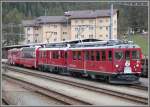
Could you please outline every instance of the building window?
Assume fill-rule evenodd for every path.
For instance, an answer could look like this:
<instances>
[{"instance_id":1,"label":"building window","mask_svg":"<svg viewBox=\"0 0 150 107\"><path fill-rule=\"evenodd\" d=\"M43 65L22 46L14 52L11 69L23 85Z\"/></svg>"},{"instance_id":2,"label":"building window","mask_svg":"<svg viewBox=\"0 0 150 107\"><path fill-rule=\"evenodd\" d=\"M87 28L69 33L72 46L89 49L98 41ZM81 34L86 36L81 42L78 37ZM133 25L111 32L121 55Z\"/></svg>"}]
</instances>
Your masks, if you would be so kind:
<instances>
[{"instance_id":1,"label":"building window","mask_svg":"<svg viewBox=\"0 0 150 107\"><path fill-rule=\"evenodd\" d=\"M78 23L78 20L75 20L75 23Z\"/></svg>"},{"instance_id":2,"label":"building window","mask_svg":"<svg viewBox=\"0 0 150 107\"><path fill-rule=\"evenodd\" d=\"M106 30L108 30L108 26L107 25Z\"/></svg>"},{"instance_id":3,"label":"building window","mask_svg":"<svg viewBox=\"0 0 150 107\"><path fill-rule=\"evenodd\" d=\"M29 32L30 28L30 27L28 27L27 29Z\"/></svg>"},{"instance_id":4,"label":"building window","mask_svg":"<svg viewBox=\"0 0 150 107\"><path fill-rule=\"evenodd\" d=\"M68 32L63 32L63 35L66 35L67 33Z\"/></svg>"},{"instance_id":5,"label":"building window","mask_svg":"<svg viewBox=\"0 0 150 107\"><path fill-rule=\"evenodd\" d=\"M65 38L63 38L63 41L65 41Z\"/></svg>"},{"instance_id":6,"label":"building window","mask_svg":"<svg viewBox=\"0 0 150 107\"><path fill-rule=\"evenodd\" d=\"M35 36L38 36L40 34L35 34Z\"/></svg>"},{"instance_id":7,"label":"building window","mask_svg":"<svg viewBox=\"0 0 150 107\"><path fill-rule=\"evenodd\" d=\"M67 27L67 24L63 24L63 27Z\"/></svg>"},{"instance_id":8,"label":"building window","mask_svg":"<svg viewBox=\"0 0 150 107\"><path fill-rule=\"evenodd\" d=\"M100 30L102 30L102 28L104 27L100 26Z\"/></svg>"},{"instance_id":9,"label":"building window","mask_svg":"<svg viewBox=\"0 0 150 107\"><path fill-rule=\"evenodd\" d=\"M55 37L54 41L58 40L56 39Z\"/></svg>"},{"instance_id":10,"label":"building window","mask_svg":"<svg viewBox=\"0 0 150 107\"><path fill-rule=\"evenodd\" d=\"M93 20L89 20L89 23L93 23Z\"/></svg>"},{"instance_id":11,"label":"building window","mask_svg":"<svg viewBox=\"0 0 150 107\"><path fill-rule=\"evenodd\" d=\"M106 22L110 21L108 20L110 19L106 19Z\"/></svg>"},{"instance_id":12,"label":"building window","mask_svg":"<svg viewBox=\"0 0 150 107\"><path fill-rule=\"evenodd\" d=\"M35 40L35 43L37 43L37 40Z\"/></svg>"},{"instance_id":13,"label":"building window","mask_svg":"<svg viewBox=\"0 0 150 107\"><path fill-rule=\"evenodd\" d=\"M89 35L89 38L92 39L93 37L93 35Z\"/></svg>"},{"instance_id":14,"label":"building window","mask_svg":"<svg viewBox=\"0 0 150 107\"><path fill-rule=\"evenodd\" d=\"M54 35L57 35L57 32L54 32Z\"/></svg>"},{"instance_id":15,"label":"building window","mask_svg":"<svg viewBox=\"0 0 150 107\"><path fill-rule=\"evenodd\" d=\"M76 40L78 37L77 33L75 36Z\"/></svg>"},{"instance_id":16,"label":"building window","mask_svg":"<svg viewBox=\"0 0 150 107\"><path fill-rule=\"evenodd\" d=\"M75 31L78 31L78 28L75 28Z\"/></svg>"},{"instance_id":17,"label":"building window","mask_svg":"<svg viewBox=\"0 0 150 107\"><path fill-rule=\"evenodd\" d=\"M89 30L93 30L94 27L93 26L89 26Z\"/></svg>"},{"instance_id":18,"label":"building window","mask_svg":"<svg viewBox=\"0 0 150 107\"><path fill-rule=\"evenodd\" d=\"M81 20L81 23L84 23L84 20Z\"/></svg>"},{"instance_id":19,"label":"building window","mask_svg":"<svg viewBox=\"0 0 150 107\"><path fill-rule=\"evenodd\" d=\"M54 28L57 28L57 25L54 25Z\"/></svg>"},{"instance_id":20,"label":"building window","mask_svg":"<svg viewBox=\"0 0 150 107\"><path fill-rule=\"evenodd\" d=\"M84 35L81 35L82 38L84 38Z\"/></svg>"},{"instance_id":21,"label":"building window","mask_svg":"<svg viewBox=\"0 0 150 107\"><path fill-rule=\"evenodd\" d=\"M108 37L108 35L105 36Z\"/></svg>"},{"instance_id":22,"label":"building window","mask_svg":"<svg viewBox=\"0 0 150 107\"><path fill-rule=\"evenodd\" d=\"M101 37L104 35L99 35Z\"/></svg>"},{"instance_id":23,"label":"building window","mask_svg":"<svg viewBox=\"0 0 150 107\"><path fill-rule=\"evenodd\" d=\"M30 40L28 40L28 43L30 43Z\"/></svg>"},{"instance_id":24,"label":"building window","mask_svg":"<svg viewBox=\"0 0 150 107\"><path fill-rule=\"evenodd\" d=\"M34 30L38 30L37 26Z\"/></svg>"},{"instance_id":25,"label":"building window","mask_svg":"<svg viewBox=\"0 0 150 107\"><path fill-rule=\"evenodd\" d=\"M98 21L101 23L104 21L101 19Z\"/></svg>"}]
</instances>

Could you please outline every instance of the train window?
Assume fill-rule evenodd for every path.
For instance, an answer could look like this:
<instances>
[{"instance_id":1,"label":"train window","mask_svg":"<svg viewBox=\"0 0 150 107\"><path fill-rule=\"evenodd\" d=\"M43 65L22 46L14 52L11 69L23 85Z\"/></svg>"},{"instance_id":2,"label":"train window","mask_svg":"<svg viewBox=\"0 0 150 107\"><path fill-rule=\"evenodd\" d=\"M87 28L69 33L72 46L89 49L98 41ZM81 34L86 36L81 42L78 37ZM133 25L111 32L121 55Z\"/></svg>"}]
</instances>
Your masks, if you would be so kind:
<instances>
[{"instance_id":1,"label":"train window","mask_svg":"<svg viewBox=\"0 0 150 107\"><path fill-rule=\"evenodd\" d=\"M126 60L130 59L130 51L125 51L125 59L128 59Z\"/></svg>"},{"instance_id":2,"label":"train window","mask_svg":"<svg viewBox=\"0 0 150 107\"><path fill-rule=\"evenodd\" d=\"M76 54L74 50L73 53L73 60L76 60Z\"/></svg>"},{"instance_id":3,"label":"train window","mask_svg":"<svg viewBox=\"0 0 150 107\"><path fill-rule=\"evenodd\" d=\"M45 50L44 52L44 58L48 57L47 56L47 54Z\"/></svg>"},{"instance_id":4,"label":"train window","mask_svg":"<svg viewBox=\"0 0 150 107\"><path fill-rule=\"evenodd\" d=\"M108 54L108 60L111 61L112 61L112 51L109 51Z\"/></svg>"},{"instance_id":5,"label":"train window","mask_svg":"<svg viewBox=\"0 0 150 107\"><path fill-rule=\"evenodd\" d=\"M117 60L121 60L123 57L123 52L121 51L117 51L119 52L115 52L115 59Z\"/></svg>"},{"instance_id":6,"label":"train window","mask_svg":"<svg viewBox=\"0 0 150 107\"><path fill-rule=\"evenodd\" d=\"M59 52L57 50L56 52L55 56L56 54L56 59L60 58L59 57Z\"/></svg>"},{"instance_id":7,"label":"train window","mask_svg":"<svg viewBox=\"0 0 150 107\"><path fill-rule=\"evenodd\" d=\"M63 52L61 50L61 58L64 58Z\"/></svg>"},{"instance_id":8,"label":"train window","mask_svg":"<svg viewBox=\"0 0 150 107\"><path fill-rule=\"evenodd\" d=\"M85 59L88 60L89 60L89 51L85 51Z\"/></svg>"},{"instance_id":9,"label":"train window","mask_svg":"<svg viewBox=\"0 0 150 107\"><path fill-rule=\"evenodd\" d=\"M65 52L65 59L67 59L67 52Z\"/></svg>"},{"instance_id":10,"label":"train window","mask_svg":"<svg viewBox=\"0 0 150 107\"><path fill-rule=\"evenodd\" d=\"M102 61L105 61L106 59L106 52L104 51L102 51Z\"/></svg>"},{"instance_id":11,"label":"train window","mask_svg":"<svg viewBox=\"0 0 150 107\"><path fill-rule=\"evenodd\" d=\"M81 60L81 53L82 52L78 51L78 60Z\"/></svg>"},{"instance_id":12,"label":"train window","mask_svg":"<svg viewBox=\"0 0 150 107\"><path fill-rule=\"evenodd\" d=\"M37 57L36 56L35 52L33 52L33 58Z\"/></svg>"},{"instance_id":13,"label":"train window","mask_svg":"<svg viewBox=\"0 0 150 107\"><path fill-rule=\"evenodd\" d=\"M96 51L96 61L100 61L100 52L98 51Z\"/></svg>"},{"instance_id":14,"label":"train window","mask_svg":"<svg viewBox=\"0 0 150 107\"><path fill-rule=\"evenodd\" d=\"M52 58L55 59L55 51L53 51L52 54Z\"/></svg>"},{"instance_id":15,"label":"train window","mask_svg":"<svg viewBox=\"0 0 150 107\"><path fill-rule=\"evenodd\" d=\"M132 59L140 59L140 55L139 51L132 51Z\"/></svg>"},{"instance_id":16,"label":"train window","mask_svg":"<svg viewBox=\"0 0 150 107\"><path fill-rule=\"evenodd\" d=\"M51 59L51 52L49 50L49 59Z\"/></svg>"},{"instance_id":17,"label":"train window","mask_svg":"<svg viewBox=\"0 0 150 107\"><path fill-rule=\"evenodd\" d=\"M94 58L94 51L91 51L91 59L93 62Z\"/></svg>"}]
</instances>

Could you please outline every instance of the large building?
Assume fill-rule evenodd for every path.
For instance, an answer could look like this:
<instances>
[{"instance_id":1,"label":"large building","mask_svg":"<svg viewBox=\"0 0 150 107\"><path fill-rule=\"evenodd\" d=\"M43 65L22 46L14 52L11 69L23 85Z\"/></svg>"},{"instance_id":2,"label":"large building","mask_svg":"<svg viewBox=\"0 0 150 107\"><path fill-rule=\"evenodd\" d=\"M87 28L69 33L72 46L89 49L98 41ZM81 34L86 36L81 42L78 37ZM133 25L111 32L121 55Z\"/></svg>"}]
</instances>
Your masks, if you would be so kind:
<instances>
[{"instance_id":1,"label":"large building","mask_svg":"<svg viewBox=\"0 0 150 107\"><path fill-rule=\"evenodd\" d=\"M85 39L94 39L107 40L109 39L110 31L110 10L83 10L81 11L72 11L64 12L64 16L41 16L33 20L27 20L23 21L25 32L26 37L25 38L26 43L48 43L57 42L78 40ZM113 10L112 24L112 34L111 39L117 39L117 24L118 12L115 8L115 10Z\"/></svg>"}]
</instances>

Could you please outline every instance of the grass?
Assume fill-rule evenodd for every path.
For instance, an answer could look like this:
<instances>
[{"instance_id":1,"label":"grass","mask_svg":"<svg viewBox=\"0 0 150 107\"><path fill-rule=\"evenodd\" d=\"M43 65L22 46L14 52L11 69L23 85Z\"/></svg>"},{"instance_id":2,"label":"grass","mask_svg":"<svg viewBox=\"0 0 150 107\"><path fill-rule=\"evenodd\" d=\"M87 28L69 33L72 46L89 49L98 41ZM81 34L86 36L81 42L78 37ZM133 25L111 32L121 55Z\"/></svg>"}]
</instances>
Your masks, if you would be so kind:
<instances>
[{"instance_id":1,"label":"grass","mask_svg":"<svg viewBox=\"0 0 150 107\"><path fill-rule=\"evenodd\" d=\"M136 34L137 35L132 35L131 38L132 41L136 44L140 46L142 50L142 53L147 56L148 56L148 37L142 35Z\"/></svg>"}]
</instances>

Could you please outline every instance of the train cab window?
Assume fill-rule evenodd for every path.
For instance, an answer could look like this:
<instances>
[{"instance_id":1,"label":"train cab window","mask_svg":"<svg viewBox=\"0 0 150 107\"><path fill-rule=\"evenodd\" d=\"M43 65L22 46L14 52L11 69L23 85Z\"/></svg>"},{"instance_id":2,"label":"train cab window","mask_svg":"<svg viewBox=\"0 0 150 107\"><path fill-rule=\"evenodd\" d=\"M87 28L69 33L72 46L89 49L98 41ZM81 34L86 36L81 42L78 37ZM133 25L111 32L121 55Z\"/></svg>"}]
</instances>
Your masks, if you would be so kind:
<instances>
[{"instance_id":1,"label":"train cab window","mask_svg":"<svg viewBox=\"0 0 150 107\"><path fill-rule=\"evenodd\" d=\"M119 51L115 52L115 59L118 60L124 59L123 58L123 52L122 51Z\"/></svg>"},{"instance_id":2,"label":"train cab window","mask_svg":"<svg viewBox=\"0 0 150 107\"><path fill-rule=\"evenodd\" d=\"M81 53L82 52L78 51L78 60L81 60Z\"/></svg>"},{"instance_id":3,"label":"train cab window","mask_svg":"<svg viewBox=\"0 0 150 107\"><path fill-rule=\"evenodd\" d=\"M94 51L91 51L91 59L93 62L94 58Z\"/></svg>"},{"instance_id":4,"label":"train cab window","mask_svg":"<svg viewBox=\"0 0 150 107\"><path fill-rule=\"evenodd\" d=\"M100 52L98 51L96 51L96 61L100 61Z\"/></svg>"},{"instance_id":5,"label":"train cab window","mask_svg":"<svg viewBox=\"0 0 150 107\"><path fill-rule=\"evenodd\" d=\"M133 51L132 52L132 59L140 59L140 55L139 51L135 51L137 50Z\"/></svg>"},{"instance_id":6,"label":"train cab window","mask_svg":"<svg viewBox=\"0 0 150 107\"><path fill-rule=\"evenodd\" d=\"M106 52L104 51L102 51L102 61L105 61L106 59Z\"/></svg>"},{"instance_id":7,"label":"train cab window","mask_svg":"<svg viewBox=\"0 0 150 107\"><path fill-rule=\"evenodd\" d=\"M88 60L89 60L89 51L85 51L85 59Z\"/></svg>"},{"instance_id":8,"label":"train cab window","mask_svg":"<svg viewBox=\"0 0 150 107\"><path fill-rule=\"evenodd\" d=\"M112 61L112 51L108 51L108 60L111 61Z\"/></svg>"},{"instance_id":9,"label":"train cab window","mask_svg":"<svg viewBox=\"0 0 150 107\"><path fill-rule=\"evenodd\" d=\"M130 51L125 51L125 59L128 60L130 59Z\"/></svg>"}]
</instances>

